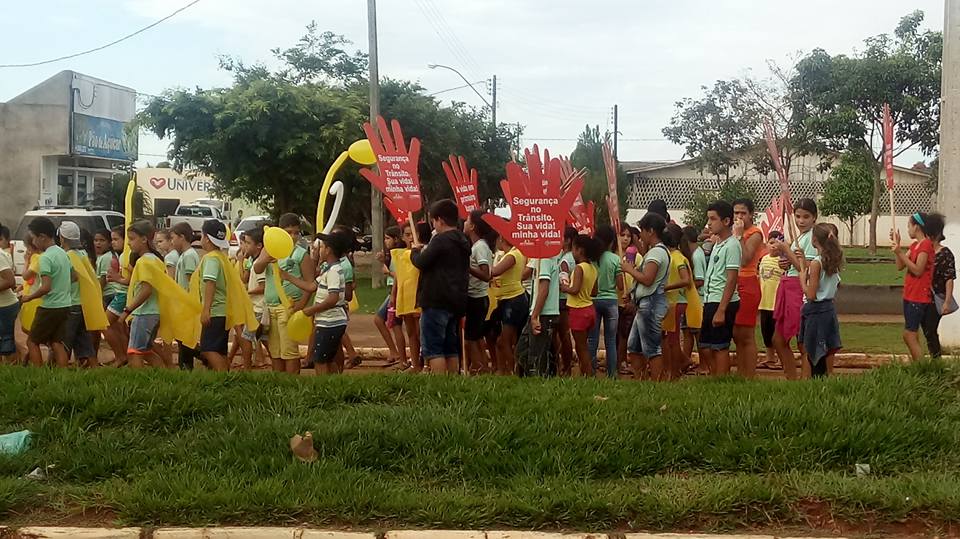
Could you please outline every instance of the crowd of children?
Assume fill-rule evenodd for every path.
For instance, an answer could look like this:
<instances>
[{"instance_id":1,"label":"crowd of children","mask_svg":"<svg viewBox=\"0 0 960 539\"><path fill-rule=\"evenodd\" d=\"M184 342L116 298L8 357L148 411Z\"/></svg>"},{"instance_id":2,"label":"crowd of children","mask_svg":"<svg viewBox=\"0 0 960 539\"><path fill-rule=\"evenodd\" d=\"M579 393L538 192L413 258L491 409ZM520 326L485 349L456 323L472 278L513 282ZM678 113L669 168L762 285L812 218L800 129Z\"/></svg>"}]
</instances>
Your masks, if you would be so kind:
<instances>
[{"instance_id":1,"label":"crowd of children","mask_svg":"<svg viewBox=\"0 0 960 539\"><path fill-rule=\"evenodd\" d=\"M390 290L373 320L387 346L389 362L412 372L554 376L631 375L637 379L672 380L693 372L723 375L731 372L731 343L736 347L736 373L753 378L758 360L756 328L759 323L768 366L782 365L786 379L828 375L842 340L834 301L844 260L835 226L817 222L818 209L812 198L795 201L788 244L782 230L760 231L751 199L711 203L703 231L673 224L663 204L653 204L635 227L624 225L619 233L605 224L589 236L566 227L562 254L531 261L486 223L482 211L474 211L461 223L455 202L443 199L429 206L428 222L387 228L384 252L376 255ZM227 230L220 221L206 221L198 238L187 222L159 232L146 220L88 235L70 220L56 225L42 216L30 221L22 288L18 284L9 250L9 229L0 225L0 354L8 363L21 361L14 335L18 319L27 336L26 357L33 364L96 366L102 338L113 351L116 365L194 368L196 361L213 370L228 370L239 353L241 369L267 365L279 372L298 373L305 363L320 373L335 373L359 364L347 332L354 295L352 252L357 239L344 226L305 242L299 216L284 213L277 223L295 245L289 256L276 261L264 247L264 228L244 231L236 260L226 258ZM917 213L909 217L908 233L913 242L904 252L898 230L890 233L898 269L907 269L903 296L904 340L914 360L921 356L918 332L923 331L931 357L942 353L937 330L941 317L958 309L952 293L956 274L953 254L943 244L943 216ZM304 323L313 325L307 336L293 334ZM301 358L300 344L307 344L307 358ZM597 361L602 341L605 361Z\"/></svg>"}]
</instances>

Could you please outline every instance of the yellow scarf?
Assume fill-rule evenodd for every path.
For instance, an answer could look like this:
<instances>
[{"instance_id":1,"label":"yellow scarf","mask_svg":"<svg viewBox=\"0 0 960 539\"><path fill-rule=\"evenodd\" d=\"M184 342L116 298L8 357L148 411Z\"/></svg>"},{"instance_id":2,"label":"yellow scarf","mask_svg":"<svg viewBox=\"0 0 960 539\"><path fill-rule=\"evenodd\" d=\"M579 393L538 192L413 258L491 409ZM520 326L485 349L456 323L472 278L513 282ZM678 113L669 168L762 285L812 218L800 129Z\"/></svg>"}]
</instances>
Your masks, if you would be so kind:
<instances>
[{"instance_id":1,"label":"yellow scarf","mask_svg":"<svg viewBox=\"0 0 960 539\"><path fill-rule=\"evenodd\" d=\"M33 322L36 314L37 309L42 303L42 298L37 298L23 305L20 312L21 322L24 331L29 331L32 327ZM29 269L35 274L34 282L30 288L30 293L34 292L41 284L39 273L39 254L33 254L30 260Z\"/></svg>"},{"instance_id":2,"label":"yellow scarf","mask_svg":"<svg viewBox=\"0 0 960 539\"><path fill-rule=\"evenodd\" d=\"M398 316L420 313L420 309L416 305L416 298L420 272L411 262L411 249L392 249L391 256L396 272L395 285L397 289L395 310Z\"/></svg>"},{"instance_id":3,"label":"yellow scarf","mask_svg":"<svg viewBox=\"0 0 960 539\"><path fill-rule=\"evenodd\" d=\"M89 258L80 255L74 251L69 251L68 257L77 276L79 288L81 305L84 317L85 326L88 331L99 331L107 328L109 324L103 307L102 290L98 279Z\"/></svg>"},{"instance_id":4,"label":"yellow scarf","mask_svg":"<svg viewBox=\"0 0 960 539\"><path fill-rule=\"evenodd\" d=\"M250 331L255 331L259 326L259 322L253 311L253 305L247 292L247 288L240 275L236 266L230 263L226 256L220 251L213 251L204 255L197 270L192 275L190 285L190 295L192 299L202 306L201 295L202 278L203 268L207 258L217 259L223 272L226 286L226 330L239 326L243 326Z\"/></svg>"},{"instance_id":5,"label":"yellow scarf","mask_svg":"<svg viewBox=\"0 0 960 539\"><path fill-rule=\"evenodd\" d=\"M177 340L190 348L196 348L199 342L200 331L199 318L202 306L197 299L181 287L167 274L165 265L162 260L150 258L142 258L137 261L132 273L127 298L127 306L131 305L136 295L136 291L140 282L150 284L157 295L160 317L158 336L167 343Z\"/></svg>"}]
</instances>

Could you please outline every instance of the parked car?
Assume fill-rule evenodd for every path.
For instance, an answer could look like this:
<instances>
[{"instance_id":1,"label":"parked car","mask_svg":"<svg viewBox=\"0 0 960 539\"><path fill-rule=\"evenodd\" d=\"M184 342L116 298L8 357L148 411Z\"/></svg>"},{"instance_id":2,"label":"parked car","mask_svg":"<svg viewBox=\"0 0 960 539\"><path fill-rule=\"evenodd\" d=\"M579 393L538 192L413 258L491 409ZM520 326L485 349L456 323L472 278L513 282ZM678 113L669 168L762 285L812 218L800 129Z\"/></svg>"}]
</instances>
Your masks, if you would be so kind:
<instances>
[{"instance_id":1,"label":"parked car","mask_svg":"<svg viewBox=\"0 0 960 539\"><path fill-rule=\"evenodd\" d=\"M231 258L236 258L239 248L240 240L240 236L243 232L267 225L271 223L270 216L258 215L245 218L239 222L230 239L230 243L229 254Z\"/></svg>"},{"instance_id":2,"label":"parked car","mask_svg":"<svg viewBox=\"0 0 960 539\"><path fill-rule=\"evenodd\" d=\"M28 224L39 216L47 217L58 227L64 221L73 221L82 229L92 234L101 229L109 230L115 226L122 226L124 222L124 214L114 211L72 207L46 207L26 212L12 235L13 258L17 277L23 274L26 250L23 241L28 231Z\"/></svg>"},{"instance_id":3,"label":"parked car","mask_svg":"<svg viewBox=\"0 0 960 539\"><path fill-rule=\"evenodd\" d=\"M217 207L198 204L180 204L174 214L168 217L166 221L166 227L170 228L181 222L186 222L190 225L196 236L200 235L203 223L208 220L213 219L220 220L226 227L230 228L230 223L224 219L222 213Z\"/></svg>"}]
</instances>

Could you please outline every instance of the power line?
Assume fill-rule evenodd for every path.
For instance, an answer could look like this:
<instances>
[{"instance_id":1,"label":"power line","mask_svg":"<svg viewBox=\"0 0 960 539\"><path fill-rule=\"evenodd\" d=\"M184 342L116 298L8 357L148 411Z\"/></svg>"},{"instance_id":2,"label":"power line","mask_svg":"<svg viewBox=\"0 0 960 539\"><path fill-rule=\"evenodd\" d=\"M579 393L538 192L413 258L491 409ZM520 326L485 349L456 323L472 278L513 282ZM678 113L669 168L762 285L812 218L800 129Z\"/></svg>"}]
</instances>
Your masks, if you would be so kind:
<instances>
[{"instance_id":1,"label":"power line","mask_svg":"<svg viewBox=\"0 0 960 539\"><path fill-rule=\"evenodd\" d=\"M18 64L0 64L0 68L22 68L39 66L74 58L103 50L112 46L118 44L144 32L166 21L196 4L202 0L192 0L191 2L168 15L158 20L151 24L104 45L80 52L51 59L42 61Z\"/></svg>"},{"instance_id":2,"label":"power line","mask_svg":"<svg viewBox=\"0 0 960 539\"><path fill-rule=\"evenodd\" d=\"M469 62L466 57L454 43L456 36L451 33L448 35L444 33L442 26L434 13L431 12L421 0L414 0L417 4L418 8L428 21L443 44L456 58L460 68L467 72L471 79L478 79L482 78L467 67Z\"/></svg>"},{"instance_id":3,"label":"power line","mask_svg":"<svg viewBox=\"0 0 960 539\"><path fill-rule=\"evenodd\" d=\"M434 96L443 93L457 90L470 87L471 84L476 85L485 81L477 81L472 83L442 90L426 94L428 96Z\"/></svg>"},{"instance_id":4,"label":"power line","mask_svg":"<svg viewBox=\"0 0 960 539\"><path fill-rule=\"evenodd\" d=\"M482 72L483 71L475 59L470 53L469 50L458 37L457 33L453 31L451 26L447 21L442 11L438 9L432 0L423 0L427 6L433 10L441 25L446 28L448 33L452 38L454 44L459 47L462 53L466 56L467 62L472 68Z\"/></svg>"}]
</instances>

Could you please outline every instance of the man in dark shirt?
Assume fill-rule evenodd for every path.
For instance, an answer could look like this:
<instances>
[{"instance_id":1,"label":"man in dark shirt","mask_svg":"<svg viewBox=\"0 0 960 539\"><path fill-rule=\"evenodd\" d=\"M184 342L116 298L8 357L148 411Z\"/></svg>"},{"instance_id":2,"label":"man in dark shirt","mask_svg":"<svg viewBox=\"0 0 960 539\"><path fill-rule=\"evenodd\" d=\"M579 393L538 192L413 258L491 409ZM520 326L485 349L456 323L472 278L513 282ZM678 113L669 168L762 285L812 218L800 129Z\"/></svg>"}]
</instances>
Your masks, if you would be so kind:
<instances>
[{"instance_id":1,"label":"man in dark shirt","mask_svg":"<svg viewBox=\"0 0 960 539\"><path fill-rule=\"evenodd\" d=\"M461 350L459 339L459 322L466 310L467 301L471 244L458 227L458 208L451 199L443 199L431 205L429 215L435 234L426 246L416 242L412 247L411 261L421 272L417 296L418 303L422 310L420 319L421 353L424 362L428 363L432 374L457 373L459 369L459 357ZM427 238L417 238L421 242Z\"/></svg>"}]
</instances>

